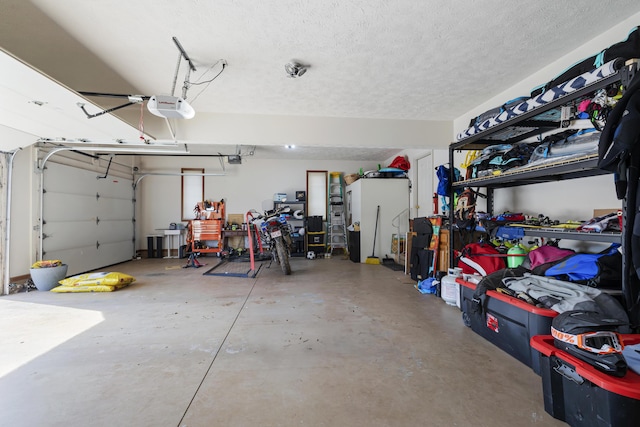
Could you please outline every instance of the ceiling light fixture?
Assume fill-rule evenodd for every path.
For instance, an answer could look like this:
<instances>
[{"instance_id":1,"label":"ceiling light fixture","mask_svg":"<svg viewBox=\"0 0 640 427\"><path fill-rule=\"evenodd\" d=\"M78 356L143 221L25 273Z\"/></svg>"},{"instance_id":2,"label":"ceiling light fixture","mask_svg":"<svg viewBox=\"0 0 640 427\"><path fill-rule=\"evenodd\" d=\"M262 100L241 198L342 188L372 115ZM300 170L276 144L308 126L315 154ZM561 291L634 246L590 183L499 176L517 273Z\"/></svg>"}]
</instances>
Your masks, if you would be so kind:
<instances>
[{"instance_id":1,"label":"ceiling light fixture","mask_svg":"<svg viewBox=\"0 0 640 427\"><path fill-rule=\"evenodd\" d=\"M309 67L308 65L304 65L299 62L295 60L291 60L291 61L284 65L286 72L290 78L297 78L302 76L306 72Z\"/></svg>"}]
</instances>

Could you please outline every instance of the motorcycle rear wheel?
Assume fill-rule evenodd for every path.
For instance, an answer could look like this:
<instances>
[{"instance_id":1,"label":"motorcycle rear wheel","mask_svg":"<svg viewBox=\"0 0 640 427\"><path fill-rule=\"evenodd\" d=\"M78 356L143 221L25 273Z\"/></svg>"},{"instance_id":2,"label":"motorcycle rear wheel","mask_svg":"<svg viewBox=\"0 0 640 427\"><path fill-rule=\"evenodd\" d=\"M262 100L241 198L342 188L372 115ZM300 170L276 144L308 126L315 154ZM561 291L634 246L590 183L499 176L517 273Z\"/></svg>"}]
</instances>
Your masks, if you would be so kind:
<instances>
[{"instance_id":1,"label":"motorcycle rear wheel","mask_svg":"<svg viewBox=\"0 0 640 427\"><path fill-rule=\"evenodd\" d=\"M276 238L275 243L277 255L282 271L285 275L291 275L291 269L289 259L289 255L285 247L284 242L282 238Z\"/></svg>"}]
</instances>

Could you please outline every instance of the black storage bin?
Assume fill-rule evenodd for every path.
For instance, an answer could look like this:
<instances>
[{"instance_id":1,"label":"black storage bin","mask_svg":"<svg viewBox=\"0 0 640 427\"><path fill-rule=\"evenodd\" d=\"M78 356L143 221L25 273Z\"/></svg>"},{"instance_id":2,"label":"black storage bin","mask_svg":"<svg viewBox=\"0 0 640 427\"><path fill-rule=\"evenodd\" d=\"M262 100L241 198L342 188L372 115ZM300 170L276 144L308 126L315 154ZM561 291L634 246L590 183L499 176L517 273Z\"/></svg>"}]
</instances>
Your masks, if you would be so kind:
<instances>
[{"instance_id":1,"label":"black storage bin","mask_svg":"<svg viewBox=\"0 0 640 427\"><path fill-rule=\"evenodd\" d=\"M323 225L322 216L311 216L307 217L307 231L310 232L322 232L323 230Z\"/></svg>"},{"instance_id":2,"label":"black storage bin","mask_svg":"<svg viewBox=\"0 0 640 427\"><path fill-rule=\"evenodd\" d=\"M629 370L623 378L612 376L597 370L592 366L555 347L553 338L549 335L531 337L531 346L539 352L545 411L555 418L565 422L571 426L598 427L602 426L623 427L637 424L640 419L640 376ZM640 335L623 335L623 342L627 345L640 343Z\"/></svg>"},{"instance_id":3,"label":"black storage bin","mask_svg":"<svg viewBox=\"0 0 640 427\"><path fill-rule=\"evenodd\" d=\"M325 245L323 244L308 244L308 251L311 251L317 253L315 254L320 254L325 252Z\"/></svg>"},{"instance_id":4,"label":"black storage bin","mask_svg":"<svg viewBox=\"0 0 640 427\"><path fill-rule=\"evenodd\" d=\"M155 257L154 246L154 238L155 236L151 235L153 236L147 236L147 258L153 258Z\"/></svg>"},{"instance_id":5,"label":"black storage bin","mask_svg":"<svg viewBox=\"0 0 640 427\"><path fill-rule=\"evenodd\" d=\"M493 291L487 291L484 303L474 300L475 284L458 279L461 293L460 297L463 320L475 332L495 345L531 368L539 376L541 371L538 351L532 348L530 344L531 337L538 335L547 335L551 333L551 323L558 313L552 310L537 307L515 298Z\"/></svg>"},{"instance_id":6,"label":"black storage bin","mask_svg":"<svg viewBox=\"0 0 640 427\"><path fill-rule=\"evenodd\" d=\"M163 258L163 253L162 255L163 249L163 236L158 235L157 237L156 235L156 258Z\"/></svg>"},{"instance_id":7,"label":"black storage bin","mask_svg":"<svg viewBox=\"0 0 640 427\"><path fill-rule=\"evenodd\" d=\"M308 232L307 235L307 243L310 245L324 244L324 232Z\"/></svg>"},{"instance_id":8,"label":"black storage bin","mask_svg":"<svg viewBox=\"0 0 640 427\"><path fill-rule=\"evenodd\" d=\"M296 233L296 234L292 236L292 244L291 255L294 256L303 256L305 255L304 250L304 237Z\"/></svg>"},{"instance_id":9,"label":"black storage bin","mask_svg":"<svg viewBox=\"0 0 640 427\"><path fill-rule=\"evenodd\" d=\"M348 238L348 243L349 257L352 262L361 263L360 238L360 231L349 231Z\"/></svg>"}]
</instances>

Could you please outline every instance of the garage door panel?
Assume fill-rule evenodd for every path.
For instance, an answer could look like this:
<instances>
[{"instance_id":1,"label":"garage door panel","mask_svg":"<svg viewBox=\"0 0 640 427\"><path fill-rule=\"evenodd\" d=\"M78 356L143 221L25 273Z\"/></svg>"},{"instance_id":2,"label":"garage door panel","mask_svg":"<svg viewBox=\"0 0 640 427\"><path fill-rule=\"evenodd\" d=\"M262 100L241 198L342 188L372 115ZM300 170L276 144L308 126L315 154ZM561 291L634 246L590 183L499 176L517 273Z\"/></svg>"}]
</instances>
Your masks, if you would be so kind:
<instances>
[{"instance_id":1,"label":"garage door panel","mask_svg":"<svg viewBox=\"0 0 640 427\"><path fill-rule=\"evenodd\" d=\"M133 214L131 199L108 198L102 197L97 201L97 213L101 219L117 220L124 219L131 221Z\"/></svg>"},{"instance_id":2,"label":"garage door panel","mask_svg":"<svg viewBox=\"0 0 640 427\"><path fill-rule=\"evenodd\" d=\"M96 172L89 171L82 169L55 163L49 161L44 172L44 187L47 192L62 193L66 193L89 196L91 195L95 196L97 185Z\"/></svg>"},{"instance_id":3,"label":"garage door panel","mask_svg":"<svg viewBox=\"0 0 640 427\"><path fill-rule=\"evenodd\" d=\"M44 226L44 247L48 250L63 248L89 246L97 241L97 236L95 222L89 221L67 221L65 222L47 222Z\"/></svg>"},{"instance_id":4,"label":"garage door panel","mask_svg":"<svg viewBox=\"0 0 640 427\"><path fill-rule=\"evenodd\" d=\"M106 197L122 197L123 195L131 201L132 195L132 180L118 178L118 179L108 179L104 179L98 180L96 188L100 195Z\"/></svg>"},{"instance_id":5,"label":"garage door panel","mask_svg":"<svg viewBox=\"0 0 640 427\"><path fill-rule=\"evenodd\" d=\"M101 260L106 261L100 265L102 266L107 266L133 259L131 255L134 249L132 240L127 240L125 241L120 241L108 242L100 245L97 252ZM128 255L123 261L123 252Z\"/></svg>"},{"instance_id":6,"label":"garage door panel","mask_svg":"<svg viewBox=\"0 0 640 427\"><path fill-rule=\"evenodd\" d=\"M134 253L132 216L133 216L133 188L131 179L96 179L97 172L49 162L44 177L44 187L46 191L43 200L43 233L47 236L43 240L43 255L50 259L59 259L69 265L69 274L98 269L102 267L129 260Z\"/></svg>"},{"instance_id":7,"label":"garage door panel","mask_svg":"<svg viewBox=\"0 0 640 427\"><path fill-rule=\"evenodd\" d=\"M130 219L121 221L115 220L101 220L96 230L96 237L99 242L110 242L132 240L133 226Z\"/></svg>"},{"instance_id":8,"label":"garage door panel","mask_svg":"<svg viewBox=\"0 0 640 427\"><path fill-rule=\"evenodd\" d=\"M61 260L68 265L68 269L67 274L68 276L95 269L96 268L100 268L102 266L93 266L92 264L97 257L97 250L95 246L91 247L59 249L55 250L46 250L42 256L46 259L57 259Z\"/></svg>"},{"instance_id":9,"label":"garage door panel","mask_svg":"<svg viewBox=\"0 0 640 427\"><path fill-rule=\"evenodd\" d=\"M44 196L44 204L46 212L46 217L48 222L75 220L84 220L95 219L96 215L95 194L93 197L82 195L76 195L65 193L57 193L47 192Z\"/></svg>"},{"instance_id":10,"label":"garage door panel","mask_svg":"<svg viewBox=\"0 0 640 427\"><path fill-rule=\"evenodd\" d=\"M100 245L99 247L93 246L82 248L74 248L55 250L49 251L45 253L47 259L58 259L62 260L69 266L67 274L69 276L93 270L99 270L109 266L123 262L131 259L131 256L123 261L122 256L123 247L130 254L133 250L133 243L124 244L122 242L118 243Z\"/></svg>"}]
</instances>

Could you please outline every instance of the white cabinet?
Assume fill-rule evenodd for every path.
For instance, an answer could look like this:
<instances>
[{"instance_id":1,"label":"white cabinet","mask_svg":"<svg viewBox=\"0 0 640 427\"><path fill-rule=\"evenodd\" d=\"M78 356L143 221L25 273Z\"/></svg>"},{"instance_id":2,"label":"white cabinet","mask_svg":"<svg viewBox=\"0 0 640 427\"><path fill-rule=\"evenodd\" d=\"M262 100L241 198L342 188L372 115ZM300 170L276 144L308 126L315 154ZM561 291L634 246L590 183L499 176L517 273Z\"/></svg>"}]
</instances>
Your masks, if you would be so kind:
<instances>
[{"instance_id":1,"label":"white cabinet","mask_svg":"<svg viewBox=\"0 0 640 427\"><path fill-rule=\"evenodd\" d=\"M364 262L373 252L375 256L382 259L387 255L393 259L391 250L392 240L392 235L398 233L396 225L400 225L400 234L403 235L407 232L409 227L407 214L409 206L409 180L405 178L361 178L346 187L348 218L352 224L356 222L360 223L360 262ZM380 206L380 211L374 252L374 233L376 229L376 215L378 206Z\"/></svg>"}]
</instances>

